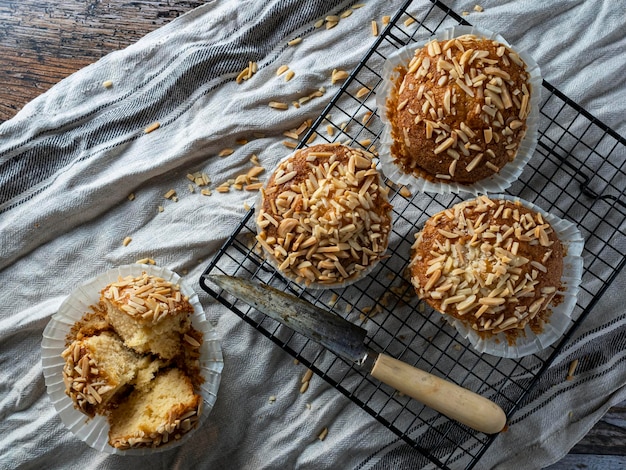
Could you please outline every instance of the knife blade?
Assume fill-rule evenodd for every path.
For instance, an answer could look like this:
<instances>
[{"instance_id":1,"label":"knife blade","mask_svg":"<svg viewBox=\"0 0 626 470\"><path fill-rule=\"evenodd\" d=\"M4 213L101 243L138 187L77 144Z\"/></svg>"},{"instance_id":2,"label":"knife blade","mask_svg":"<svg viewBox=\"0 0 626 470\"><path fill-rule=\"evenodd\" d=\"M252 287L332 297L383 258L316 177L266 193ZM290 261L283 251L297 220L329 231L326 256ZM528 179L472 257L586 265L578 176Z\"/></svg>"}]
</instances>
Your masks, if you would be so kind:
<instances>
[{"instance_id":1,"label":"knife blade","mask_svg":"<svg viewBox=\"0 0 626 470\"><path fill-rule=\"evenodd\" d=\"M377 353L364 344L367 334L366 330L331 312L302 299L265 284L226 275L205 275L204 277L229 293L282 324L316 342L345 359L365 368L371 376L439 412L476 430L489 434L497 433L503 429L506 423L506 416L503 410L494 402L469 390L382 353Z\"/></svg>"}]
</instances>

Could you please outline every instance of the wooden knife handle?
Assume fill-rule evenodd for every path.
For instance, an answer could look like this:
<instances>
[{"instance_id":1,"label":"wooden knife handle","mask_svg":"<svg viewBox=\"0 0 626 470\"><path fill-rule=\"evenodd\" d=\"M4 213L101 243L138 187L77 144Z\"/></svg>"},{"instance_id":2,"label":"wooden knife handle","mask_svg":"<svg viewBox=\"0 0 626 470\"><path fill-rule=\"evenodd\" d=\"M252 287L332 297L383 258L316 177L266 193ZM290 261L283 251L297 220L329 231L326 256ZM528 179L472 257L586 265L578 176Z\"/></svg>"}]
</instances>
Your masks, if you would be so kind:
<instances>
[{"instance_id":1,"label":"wooden knife handle","mask_svg":"<svg viewBox=\"0 0 626 470\"><path fill-rule=\"evenodd\" d=\"M372 369L371 374L375 378L437 411L476 430L489 434L497 433L503 429L506 423L506 416L503 410L495 403L471 391L386 355L380 354Z\"/></svg>"}]
</instances>

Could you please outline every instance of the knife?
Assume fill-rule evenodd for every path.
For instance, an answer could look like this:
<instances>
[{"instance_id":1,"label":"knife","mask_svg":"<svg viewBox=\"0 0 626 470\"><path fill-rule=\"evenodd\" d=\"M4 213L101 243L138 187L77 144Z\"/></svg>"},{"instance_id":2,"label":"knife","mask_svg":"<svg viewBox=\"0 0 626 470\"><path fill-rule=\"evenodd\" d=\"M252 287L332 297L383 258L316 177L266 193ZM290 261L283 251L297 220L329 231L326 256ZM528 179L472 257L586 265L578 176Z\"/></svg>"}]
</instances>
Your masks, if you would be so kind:
<instances>
[{"instance_id":1,"label":"knife","mask_svg":"<svg viewBox=\"0 0 626 470\"><path fill-rule=\"evenodd\" d=\"M366 330L338 316L307 301L264 284L226 275L205 275L204 278L211 281L227 292L284 325L312 340L317 342L341 357L366 369L373 377L448 417L486 434L492 434L501 431L506 423L506 416L503 410L495 403L471 391L384 354L375 352L364 344L367 334Z\"/></svg>"}]
</instances>

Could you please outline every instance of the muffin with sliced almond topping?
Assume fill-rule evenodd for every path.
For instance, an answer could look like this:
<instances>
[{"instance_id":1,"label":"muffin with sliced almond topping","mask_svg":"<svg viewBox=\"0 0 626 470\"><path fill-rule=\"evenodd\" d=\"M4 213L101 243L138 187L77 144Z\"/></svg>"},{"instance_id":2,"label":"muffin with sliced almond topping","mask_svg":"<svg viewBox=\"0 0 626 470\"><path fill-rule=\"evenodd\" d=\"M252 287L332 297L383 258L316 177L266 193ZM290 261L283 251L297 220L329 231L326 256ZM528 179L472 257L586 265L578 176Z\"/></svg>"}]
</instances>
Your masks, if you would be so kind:
<instances>
[{"instance_id":1,"label":"muffin with sliced almond topping","mask_svg":"<svg viewBox=\"0 0 626 470\"><path fill-rule=\"evenodd\" d=\"M396 68L396 78L385 103L386 114L391 136L390 155L401 174L416 176L432 182L471 185L499 173L505 165L515 160L528 128L527 119L531 110L531 98L534 92L527 65L520 55L506 44L474 34L464 34L448 39L434 39L415 51L409 62Z\"/></svg>"},{"instance_id":2,"label":"muffin with sliced almond topping","mask_svg":"<svg viewBox=\"0 0 626 470\"><path fill-rule=\"evenodd\" d=\"M385 252L391 227L391 206L387 199L387 188L382 184L371 153L339 144L322 144L298 150L280 163L261 192L261 200L257 207L256 218L258 229L257 240L270 260L283 274L299 283L314 287L329 287L349 284L359 279L375 265Z\"/></svg>"},{"instance_id":3,"label":"muffin with sliced almond topping","mask_svg":"<svg viewBox=\"0 0 626 470\"><path fill-rule=\"evenodd\" d=\"M139 353L152 353L164 359L171 359L180 353L181 338L190 328L190 315L194 310L187 297L182 294L179 286L159 277L144 273L140 276L127 276L105 287L102 291L100 301L106 309L108 321L123 340L125 345Z\"/></svg>"},{"instance_id":4,"label":"muffin with sliced almond topping","mask_svg":"<svg viewBox=\"0 0 626 470\"><path fill-rule=\"evenodd\" d=\"M410 265L411 281L419 297L441 313L458 320L487 338L503 332L511 343L522 333L527 324L535 334L541 331L550 314L549 306L561 288L564 249L552 226L540 214L515 201L482 196L458 204L431 217L416 235Z\"/></svg>"}]
</instances>

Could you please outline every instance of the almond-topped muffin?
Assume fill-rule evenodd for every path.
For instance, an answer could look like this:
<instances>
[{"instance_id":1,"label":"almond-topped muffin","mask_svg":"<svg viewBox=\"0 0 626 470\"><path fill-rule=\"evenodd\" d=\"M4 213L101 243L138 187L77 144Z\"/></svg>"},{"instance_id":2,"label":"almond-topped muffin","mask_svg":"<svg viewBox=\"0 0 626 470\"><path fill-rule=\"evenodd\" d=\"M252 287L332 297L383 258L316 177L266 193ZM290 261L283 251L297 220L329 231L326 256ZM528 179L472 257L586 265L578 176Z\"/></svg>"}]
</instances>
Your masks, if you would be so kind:
<instances>
[{"instance_id":1,"label":"almond-topped muffin","mask_svg":"<svg viewBox=\"0 0 626 470\"><path fill-rule=\"evenodd\" d=\"M368 152L337 144L322 144L299 150L281 162L269 179L261 194L262 199L256 217L258 229L257 240L280 271L297 282L324 286L341 285L355 281L381 258L387 247L391 223L391 206L387 200L387 189L381 185L379 174Z\"/></svg>"},{"instance_id":2,"label":"almond-topped muffin","mask_svg":"<svg viewBox=\"0 0 626 470\"><path fill-rule=\"evenodd\" d=\"M532 89L527 66L517 53L502 43L471 34L467 34L444 41L435 39L416 51L410 62L399 69L399 76L387 100L387 117L391 126L391 158L404 174L413 175L432 181L471 184L496 174L508 163L515 159L521 142L526 133Z\"/></svg>"},{"instance_id":3,"label":"almond-topped muffin","mask_svg":"<svg viewBox=\"0 0 626 470\"><path fill-rule=\"evenodd\" d=\"M193 311L193 307L181 292L180 287L162 278L144 273L138 277L128 276L106 286L101 295L101 302L106 309L109 322L124 341L125 345L140 353L153 353L164 359L173 359L180 351L181 335L190 329L190 315Z\"/></svg>"},{"instance_id":4,"label":"almond-topped muffin","mask_svg":"<svg viewBox=\"0 0 626 470\"><path fill-rule=\"evenodd\" d=\"M120 450L161 446L178 439L196 426L202 408L204 384L202 353L204 333L193 325L197 304L183 293L184 286L168 280L177 278L175 274L159 268L131 266L114 271L134 274L116 276L117 280L111 283L109 274L100 277L107 280L89 283L93 298L100 299L98 303L90 306L80 319L74 322L65 338L65 349L61 354L64 361L62 372L66 395L72 400L74 408L90 418L104 416L108 425L108 444ZM89 426L101 427L101 423L93 423Z\"/></svg>"},{"instance_id":5,"label":"almond-topped muffin","mask_svg":"<svg viewBox=\"0 0 626 470\"><path fill-rule=\"evenodd\" d=\"M412 283L419 297L444 314L452 316L475 330L484 338L503 332L512 342L528 324L534 333L540 332L550 313L548 307L556 293L560 290L563 267L563 247L551 225L545 221L541 214L524 207L521 203L503 199L493 199L483 196L458 204L431 217L416 235L410 266Z\"/></svg>"}]
</instances>

